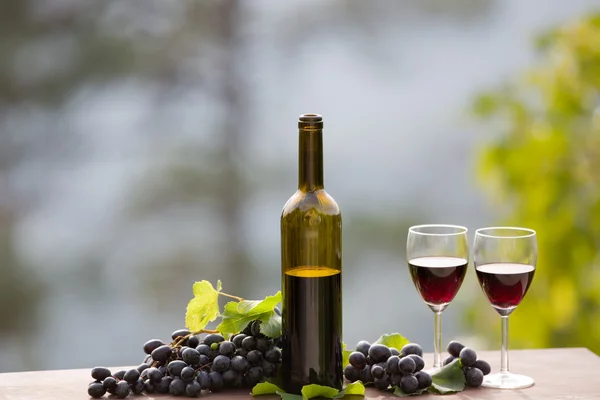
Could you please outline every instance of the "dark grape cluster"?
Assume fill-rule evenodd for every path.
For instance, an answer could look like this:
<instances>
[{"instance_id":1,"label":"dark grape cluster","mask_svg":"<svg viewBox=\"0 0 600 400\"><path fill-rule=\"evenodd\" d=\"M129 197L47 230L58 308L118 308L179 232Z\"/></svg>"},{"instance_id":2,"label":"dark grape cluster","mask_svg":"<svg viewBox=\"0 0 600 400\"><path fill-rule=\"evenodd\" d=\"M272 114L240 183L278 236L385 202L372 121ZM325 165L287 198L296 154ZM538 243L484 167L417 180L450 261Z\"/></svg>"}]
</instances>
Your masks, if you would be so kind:
<instances>
[{"instance_id":1,"label":"dark grape cluster","mask_svg":"<svg viewBox=\"0 0 600 400\"><path fill-rule=\"evenodd\" d=\"M477 358L477 354L473 349L466 347L458 341L452 341L448 343L447 349L449 356L444 360L443 365L446 365L458 358L460 358L467 385L471 387L480 387L486 374L487 376L491 371L490 365L485 361Z\"/></svg>"},{"instance_id":2,"label":"dark grape cluster","mask_svg":"<svg viewBox=\"0 0 600 400\"><path fill-rule=\"evenodd\" d=\"M250 388L269 377L274 377L281 360L280 339L273 340L260 333L260 321L252 321L242 332L231 336L226 340L221 334L209 334L201 340L186 329L176 330L172 335L173 342L166 344L158 339L151 339L144 344L143 349L147 355L141 365L134 369L120 371L113 373L107 368L99 367L93 368L91 374L94 381L88 385L88 394L94 398L99 398L108 393L118 398L124 398L131 394L152 393L169 394L176 396L198 397L202 391L218 392L223 389L245 387Z\"/></svg>"},{"instance_id":3,"label":"dark grape cluster","mask_svg":"<svg viewBox=\"0 0 600 400\"><path fill-rule=\"evenodd\" d=\"M364 383L372 383L377 389L386 390L391 386L400 387L405 393L410 394L414 393L421 389L425 389L432 385L432 379L430 375L422 370L425 365L421 346L415 343L406 344L400 350L380 344L371 344L366 341L360 341L357 345L355 351L349 355L349 365L344 368L344 376L348 381L353 382L360 380Z\"/></svg>"}]
</instances>

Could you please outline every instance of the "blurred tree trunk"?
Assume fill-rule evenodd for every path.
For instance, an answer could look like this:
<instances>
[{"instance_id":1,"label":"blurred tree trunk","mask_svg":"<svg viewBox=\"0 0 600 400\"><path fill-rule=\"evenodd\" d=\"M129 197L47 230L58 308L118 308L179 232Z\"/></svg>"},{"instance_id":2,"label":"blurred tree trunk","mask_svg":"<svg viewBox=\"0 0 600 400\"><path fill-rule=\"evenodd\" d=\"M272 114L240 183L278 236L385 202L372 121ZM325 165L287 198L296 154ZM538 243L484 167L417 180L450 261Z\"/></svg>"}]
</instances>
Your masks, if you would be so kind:
<instances>
[{"instance_id":1,"label":"blurred tree trunk","mask_svg":"<svg viewBox=\"0 0 600 400\"><path fill-rule=\"evenodd\" d=\"M219 96L222 100L226 116L222 120L222 141L223 167L221 179L224 184L218 185L219 206L225 234L225 248L222 265L234 278L228 284L229 289L234 293L241 293L247 270L247 261L245 245L243 239L243 216L244 186L239 169L244 160L241 150L241 139L246 118L247 102L245 96L246 90L243 77L240 71L238 59L243 45L239 28L241 24L240 17L241 13L239 0L224 0L219 3L218 11L219 25L218 39L222 46L219 63L220 69Z\"/></svg>"}]
</instances>

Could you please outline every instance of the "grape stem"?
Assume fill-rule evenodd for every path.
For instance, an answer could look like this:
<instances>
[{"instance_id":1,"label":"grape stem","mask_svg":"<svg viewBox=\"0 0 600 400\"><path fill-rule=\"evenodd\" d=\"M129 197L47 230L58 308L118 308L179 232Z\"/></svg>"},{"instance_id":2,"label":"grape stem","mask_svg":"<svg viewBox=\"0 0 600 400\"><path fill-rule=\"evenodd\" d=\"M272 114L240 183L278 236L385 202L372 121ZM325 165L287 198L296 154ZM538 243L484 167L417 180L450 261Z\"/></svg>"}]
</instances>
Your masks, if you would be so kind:
<instances>
[{"instance_id":1,"label":"grape stem","mask_svg":"<svg viewBox=\"0 0 600 400\"><path fill-rule=\"evenodd\" d=\"M229 297L238 301L239 302L244 301L244 299L240 297L236 296L221 292L218 292L218 294L224 296Z\"/></svg>"},{"instance_id":2,"label":"grape stem","mask_svg":"<svg viewBox=\"0 0 600 400\"><path fill-rule=\"evenodd\" d=\"M194 332L191 333L187 335L179 337L170 344L171 347L175 348L180 347L183 342L192 336L198 335L204 333L208 333L215 334L220 332L216 330L201 329L201 330Z\"/></svg>"}]
</instances>

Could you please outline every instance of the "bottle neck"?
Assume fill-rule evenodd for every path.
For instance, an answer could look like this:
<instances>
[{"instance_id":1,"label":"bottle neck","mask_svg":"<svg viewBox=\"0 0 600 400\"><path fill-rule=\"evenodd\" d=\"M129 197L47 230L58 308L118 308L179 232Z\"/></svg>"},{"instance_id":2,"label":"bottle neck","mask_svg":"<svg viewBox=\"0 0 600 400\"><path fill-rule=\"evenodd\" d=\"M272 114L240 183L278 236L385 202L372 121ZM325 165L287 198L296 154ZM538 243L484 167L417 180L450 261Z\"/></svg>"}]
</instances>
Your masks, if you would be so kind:
<instances>
[{"instance_id":1,"label":"bottle neck","mask_svg":"<svg viewBox=\"0 0 600 400\"><path fill-rule=\"evenodd\" d=\"M315 129L313 126L299 129L299 178L298 189L305 192L311 192L324 188L323 179L323 156L322 133L322 129Z\"/></svg>"}]
</instances>

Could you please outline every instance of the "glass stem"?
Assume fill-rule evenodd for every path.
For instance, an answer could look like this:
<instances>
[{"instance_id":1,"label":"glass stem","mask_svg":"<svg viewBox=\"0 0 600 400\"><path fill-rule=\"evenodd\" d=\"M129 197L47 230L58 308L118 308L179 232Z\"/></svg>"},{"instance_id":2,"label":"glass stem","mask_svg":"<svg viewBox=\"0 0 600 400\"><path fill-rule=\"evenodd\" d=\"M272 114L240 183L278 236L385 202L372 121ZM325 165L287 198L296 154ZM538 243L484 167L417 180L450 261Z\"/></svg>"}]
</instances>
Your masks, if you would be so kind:
<instances>
[{"instance_id":1,"label":"glass stem","mask_svg":"<svg viewBox=\"0 0 600 400\"><path fill-rule=\"evenodd\" d=\"M433 368L435 369L442 367L441 353L442 354L442 311L438 311L434 313L434 359Z\"/></svg>"},{"instance_id":2,"label":"glass stem","mask_svg":"<svg viewBox=\"0 0 600 400\"><path fill-rule=\"evenodd\" d=\"M501 350L501 366L500 373L508 373L509 369L508 343L508 316L501 316L502 341Z\"/></svg>"}]
</instances>

